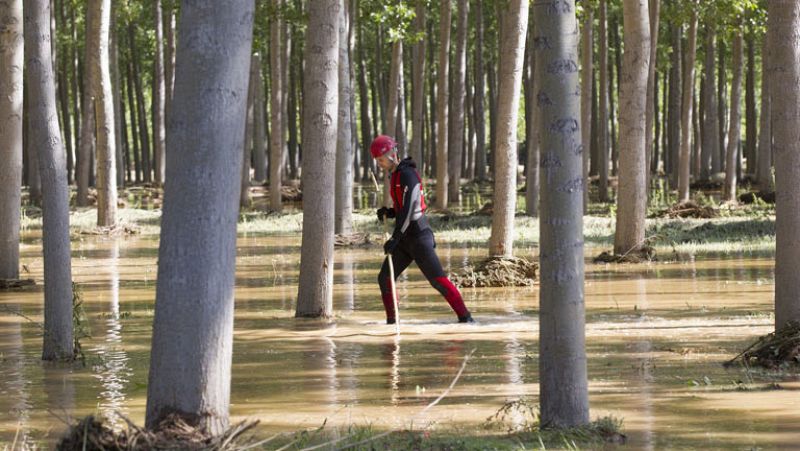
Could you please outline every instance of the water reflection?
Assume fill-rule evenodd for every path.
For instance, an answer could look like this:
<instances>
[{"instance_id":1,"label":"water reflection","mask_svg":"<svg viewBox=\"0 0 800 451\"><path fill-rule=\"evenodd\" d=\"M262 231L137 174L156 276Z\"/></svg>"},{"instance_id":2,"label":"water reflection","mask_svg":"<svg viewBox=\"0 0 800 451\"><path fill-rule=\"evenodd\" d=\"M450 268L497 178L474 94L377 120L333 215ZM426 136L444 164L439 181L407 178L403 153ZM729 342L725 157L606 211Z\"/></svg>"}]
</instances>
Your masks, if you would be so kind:
<instances>
[{"instance_id":1,"label":"water reflection","mask_svg":"<svg viewBox=\"0 0 800 451\"><path fill-rule=\"evenodd\" d=\"M4 412L9 415L8 419L16 423L15 440L22 449L29 445L29 433L27 425L32 407L29 392L30 379L26 372L26 359L24 353L21 317L6 322L4 328L0 330L0 353L2 360L0 367L0 412ZM5 305L12 311L20 311L22 307L18 304Z\"/></svg>"}]
</instances>

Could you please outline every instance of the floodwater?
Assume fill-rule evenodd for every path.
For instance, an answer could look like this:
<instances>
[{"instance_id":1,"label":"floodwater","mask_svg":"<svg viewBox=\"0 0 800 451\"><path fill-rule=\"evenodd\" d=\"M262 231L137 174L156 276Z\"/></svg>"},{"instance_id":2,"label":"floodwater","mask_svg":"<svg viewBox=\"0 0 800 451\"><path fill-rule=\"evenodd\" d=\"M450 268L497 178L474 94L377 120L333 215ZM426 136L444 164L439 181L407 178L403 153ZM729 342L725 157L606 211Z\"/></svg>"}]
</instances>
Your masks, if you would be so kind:
<instances>
[{"instance_id":1,"label":"floodwater","mask_svg":"<svg viewBox=\"0 0 800 451\"><path fill-rule=\"evenodd\" d=\"M466 301L479 323L473 325L455 324L455 316L413 265L398 283L402 336L394 336L394 326L386 326L376 282L381 256L378 248L337 250L334 301L336 317L330 321L293 319L299 264L299 237L239 236L236 280L237 285L231 411L233 421L257 417L261 435L327 426L370 425L377 429L419 425L484 434L484 422L506 402L522 398L538 403L537 288L462 290ZM612 415L622 418L631 449L696 448L795 448L800 440L800 380L796 375L747 372L741 369L724 369L721 364L757 336L770 332L774 270L773 260L741 256L633 266L587 265L586 294L590 400L593 417ZM84 237L73 242L73 278L82 286L92 337L83 340L87 367L46 365L40 361L41 335L35 323L0 311L0 444L52 445L64 428L63 420L95 413L124 415L139 424L143 422L156 271L157 237ZM42 285L28 291L0 293L0 305L42 321ZM41 239L29 232L22 248L22 262L39 284L42 279ZM443 264L453 270L482 257L484 250L438 245ZM461 378L446 398L420 416L420 412L445 390L473 351ZM507 417L508 427L523 426L527 420L521 413ZM587 248L587 258L600 250Z\"/></svg>"}]
</instances>

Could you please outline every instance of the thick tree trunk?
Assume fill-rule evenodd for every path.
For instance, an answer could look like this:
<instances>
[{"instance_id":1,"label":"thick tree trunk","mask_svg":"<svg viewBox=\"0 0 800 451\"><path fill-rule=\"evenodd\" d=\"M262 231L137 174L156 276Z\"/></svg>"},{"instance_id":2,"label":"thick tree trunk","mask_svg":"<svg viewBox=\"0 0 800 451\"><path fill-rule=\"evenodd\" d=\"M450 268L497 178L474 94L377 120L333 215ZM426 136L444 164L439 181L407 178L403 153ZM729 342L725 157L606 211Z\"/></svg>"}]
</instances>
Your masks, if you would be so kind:
<instances>
[{"instance_id":1,"label":"thick tree trunk","mask_svg":"<svg viewBox=\"0 0 800 451\"><path fill-rule=\"evenodd\" d=\"M737 172L737 158L739 146L741 122L740 113L741 87L743 56L743 37L740 25L734 36L732 62L733 78L731 87L729 132L728 132L726 156L726 163L725 200L736 202Z\"/></svg>"},{"instance_id":2,"label":"thick tree trunk","mask_svg":"<svg viewBox=\"0 0 800 451\"><path fill-rule=\"evenodd\" d=\"M772 140L771 113L772 97L770 92L769 61L771 57L771 46L768 39L769 35L769 30L763 40L762 46L761 71L762 75L761 92L761 115L759 125L758 148L757 153L758 165L756 180L760 188L765 191L773 188L772 163L772 155L773 149Z\"/></svg>"},{"instance_id":3,"label":"thick tree trunk","mask_svg":"<svg viewBox=\"0 0 800 451\"><path fill-rule=\"evenodd\" d=\"M701 153L701 163L699 175L699 180L708 180L711 172L715 173L719 170L718 161L716 168L713 164L719 152L719 138L718 134L719 124L719 119L717 103L718 98L717 93L715 73L716 51L716 36L715 27L713 23L707 27L706 44L705 50L706 54L704 72L704 103L702 109L704 113L703 130L703 141Z\"/></svg>"},{"instance_id":4,"label":"thick tree trunk","mask_svg":"<svg viewBox=\"0 0 800 451\"><path fill-rule=\"evenodd\" d=\"M747 161L746 168L746 172L754 176L756 172L757 119L755 91L755 39L752 30L746 30L747 60L747 67L745 87L745 140L744 157Z\"/></svg>"},{"instance_id":5,"label":"thick tree trunk","mask_svg":"<svg viewBox=\"0 0 800 451\"><path fill-rule=\"evenodd\" d=\"M443 0L441 4L440 14L439 57L437 91L437 126L436 181L436 208L445 209L448 204L448 148L449 144L448 133L449 113L448 109L449 103L449 61L451 10L451 0Z\"/></svg>"},{"instance_id":6,"label":"thick tree trunk","mask_svg":"<svg viewBox=\"0 0 800 451\"><path fill-rule=\"evenodd\" d=\"M284 143L282 131L284 127L282 86L283 82L283 71L281 56L281 21L276 15L272 20L270 26L270 116L270 141L269 150L270 154L269 163L270 209L277 212L282 212L282 195L281 197L283 151ZM276 9L282 6L284 0L272 0Z\"/></svg>"},{"instance_id":7,"label":"thick tree trunk","mask_svg":"<svg viewBox=\"0 0 800 451\"><path fill-rule=\"evenodd\" d=\"M667 150L669 157L669 164L666 169L670 176L670 183L672 188L678 188L679 165L681 142L681 122L682 76L681 63L683 58L681 45L682 25L671 25L672 49L670 58L669 93L670 93L668 111L668 128L667 133L669 137L669 149Z\"/></svg>"},{"instance_id":8,"label":"thick tree trunk","mask_svg":"<svg viewBox=\"0 0 800 451\"><path fill-rule=\"evenodd\" d=\"M111 0L89 0L88 14L93 17L87 22L93 24L93 28L87 30L87 74L91 74L93 101L95 111L96 149L97 225L103 227L113 226L116 222L117 196L115 131L114 110L109 59L109 39Z\"/></svg>"},{"instance_id":9,"label":"thick tree trunk","mask_svg":"<svg viewBox=\"0 0 800 451\"><path fill-rule=\"evenodd\" d=\"M155 182L160 185L163 185L165 178L165 139L166 134L165 117L165 101L166 95L164 61L164 33L162 7L162 0L154 0L155 16L155 47L154 70L154 98L152 99L153 121L154 164L155 176Z\"/></svg>"},{"instance_id":10,"label":"thick tree trunk","mask_svg":"<svg viewBox=\"0 0 800 451\"><path fill-rule=\"evenodd\" d=\"M585 343L583 226L582 213L582 157L578 151L580 144L580 97L573 94L579 89L577 57L578 51L577 25L573 0L554 3L544 0L538 0L533 3L537 41L550 44L537 46L537 76L541 79L542 91L539 102L543 176L541 189L540 242L540 267L541 271L539 331L541 426L546 427L570 427L587 424L589 420L587 369ZM551 101L542 102L542 95Z\"/></svg>"},{"instance_id":11,"label":"thick tree trunk","mask_svg":"<svg viewBox=\"0 0 800 451\"><path fill-rule=\"evenodd\" d=\"M425 168L423 162L423 141L425 94L425 69L426 41L421 39L412 45L412 84L413 88L412 93L412 133L410 143L410 154L416 163L420 174L424 174ZM424 33L426 18L425 13L426 7L423 2L418 2L415 10L416 14L414 22L414 30L418 33ZM368 141L364 139L365 146Z\"/></svg>"},{"instance_id":12,"label":"thick tree trunk","mask_svg":"<svg viewBox=\"0 0 800 451\"><path fill-rule=\"evenodd\" d=\"M23 164L22 148L23 140L23 72L24 60L23 15L22 0L13 0L0 3L0 23L4 24L0 36L0 90L3 94L0 99L0 279L17 279L19 275L20 218L22 172Z\"/></svg>"},{"instance_id":13,"label":"thick tree trunk","mask_svg":"<svg viewBox=\"0 0 800 451\"><path fill-rule=\"evenodd\" d=\"M658 35L660 18L660 0L649 0L649 17L648 17L650 41L647 86L645 138L645 167L646 179L645 186L649 188L650 184L651 173L650 168L654 153L654 146L657 144L658 134L654 132L654 125L656 118L656 101L657 91L656 80L657 58Z\"/></svg>"},{"instance_id":14,"label":"thick tree trunk","mask_svg":"<svg viewBox=\"0 0 800 451\"><path fill-rule=\"evenodd\" d=\"M458 5L455 48L453 72L452 100L452 112L450 119L452 126L452 134L449 139L448 150L449 159L448 182L448 200L450 204L458 204L460 200L460 185L462 174L462 151L464 147L465 112L466 56L468 17L468 0L458 0ZM522 46L524 51L524 39Z\"/></svg>"},{"instance_id":15,"label":"thick tree trunk","mask_svg":"<svg viewBox=\"0 0 800 451\"><path fill-rule=\"evenodd\" d=\"M485 74L483 49L484 43L483 4L483 0L476 0L475 9L475 31L476 35L475 50L475 64L474 69L475 87L474 104L476 123L475 122L476 134L476 149L475 178L478 180L486 180L486 148L484 99L485 87Z\"/></svg>"},{"instance_id":16,"label":"thick tree trunk","mask_svg":"<svg viewBox=\"0 0 800 451\"><path fill-rule=\"evenodd\" d=\"M599 182L598 186L600 202L609 202L608 190L609 184L608 176L609 170L609 146L612 138L609 135L609 99L610 95L609 84L608 51L607 8L607 0L600 0L599 9L599 28L598 32L599 44L599 126L598 134L599 146Z\"/></svg>"},{"instance_id":17,"label":"thick tree trunk","mask_svg":"<svg viewBox=\"0 0 800 451\"><path fill-rule=\"evenodd\" d=\"M775 309L775 323L776 331L791 321L800 321L800 280L797 276L797 269L800 265L800 242L797 238L797 231L800 226L800 127L796 126L800 114L800 42L797 37L800 26L800 2L785 0L768 0L768 18L769 60L767 64L770 89L779 94L772 97L772 115L771 120L776 164L775 169L776 203Z\"/></svg>"},{"instance_id":18,"label":"thick tree trunk","mask_svg":"<svg viewBox=\"0 0 800 451\"><path fill-rule=\"evenodd\" d=\"M309 21L305 50L305 68L303 112L304 116L302 136L306 155L311 157L304 158L302 175L304 191L304 207L299 286L296 317L328 317L332 316L334 212L334 176L337 130L338 92L338 74L336 66L328 63L338 59L339 44L338 21L341 0L317 0L308 4Z\"/></svg>"},{"instance_id":19,"label":"thick tree trunk","mask_svg":"<svg viewBox=\"0 0 800 451\"><path fill-rule=\"evenodd\" d=\"M26 81L29 87L30 126L38 132L31 135L29 145L37 149L38 164L44 185L43 200L43 243L45 288L44 299L44 334L42 359L47 360L70 360L74 357L73 328L73 298L70 251L68 191L65 154L57 117L55 83L52 60L50 27L50 0L26 0L24 13Z\"/></svg>"},{"instance_id":20,"label":"thick tree trunk","mask_svg":"<svg viewBox=\"0 0 800 451\"><path fill-rule=\"evenodd\" d=\"M620 164L614 251L615 255L624 255L638 250L644 245L647 198L647 176L648 170L646 144L652 137L646 119L647 114L648 85L651 49L648 4L648 0L624 0L623 4L624 26L624 45L625 49L622 70L620 97Z\"/></svg>"},{"instance_id":21,"label":"thick tree trunk","mask_svg":"<svg viewBox=\"0 0 800 451\"><path fill-rule=\"evenodd\" d=\"M511 0L508 10L503 13L502 20L500 48L497 124L497 146L493 151L495 158L495 171L493 209L489 253L493 257L513 257L514 223L516 204L516 189L518 160L517 141L518 115L520 101L525 43L528 21L528 0ZM572 133L577 126L577 120L573 119L557 125L569 130L565 133ZM560 70L573 71L577 72L577 64L573 62Z\"/></svg>"},{"instance_id":22,"label":"thick tree trunk","mask_svg":"<svg viewBox=\"0 0 800 451\"><path fill-rule=\"evenodd\" d=\"M351 234L353 226L352 222L353 204L353 161L354 151L352 138L351 109L352 87L350 83L350 61L348 31L349 25L348 0L340 0L340 14L338 27L339 37L338 60L338 69L339 85L338 94L339 98L337 115L338 121L337 129L335 193L334 230L336 234Z\"/></svg>"},{"instance_id":23,"label":"thick tree trunk","mask_svg":"<svg viewBox=\"0 0 800 451\"><path fill-rule=\"evenodd\" d=\"M690 20L687 43L687 52L684 72L682 78L681 128L681 134L679 164L678 191L678 201L688 201L690 193L690 163L691 157L692 117L694 90L694 72L696 49L697 21L697 12L693 10Z\"/></svg>"},{"instance_id":24,"label":"thick tree trunk","mask_svg":"<svg viewBox=\"0 0 800 451\"><path fill-rule=\"evenodd\" d=\"M583 168L583 202L584 212L587 212L589 201L589 169L590 163L589 159L590 155L592 132L592 82L594 69L593 66L593 12L591 8L586 8L585 13L584 22L582 30L582 42L581 55L582 59L581 70L581 133Z\"/></svg>"},{"instance_id":25,"label":"thick tree trunk","mask_svg":"<svg viewBox=\"0 0 800 451\"><path fill-rule=\"evenodd\" d=\"M181 6L181 37L177 50L173 119L168 130L165 194L159 255L158 276L147 398L146 427L153 429L167 416L175 414L188 423L218 435L227 428L230 392L236 245L236 227L238 216L239 175L241 170L242 128L245 117L254 6L252 0L231 0L225 8L218 8L214 0L184 1ZM197 177L198 173L213 174L208 177Z\"/></svg>"}]
</instances>

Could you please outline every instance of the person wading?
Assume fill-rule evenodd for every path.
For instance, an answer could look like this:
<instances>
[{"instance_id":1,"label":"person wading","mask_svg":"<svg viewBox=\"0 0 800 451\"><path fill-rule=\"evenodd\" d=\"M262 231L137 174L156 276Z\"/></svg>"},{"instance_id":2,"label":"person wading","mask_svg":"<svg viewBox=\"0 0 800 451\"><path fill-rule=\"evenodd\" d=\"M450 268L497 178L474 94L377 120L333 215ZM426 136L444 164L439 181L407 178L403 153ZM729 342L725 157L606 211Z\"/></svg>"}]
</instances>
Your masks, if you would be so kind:
<instances>
[{"instance_id":1,"label":"person wading","mask_svg":"<svg viewBox=\"0 0 800 451\"><path fill-rule=\"evenodd\" d=\"M393 261L395 281L411 263L415 262L431 285L442 294L458 317L459 322L465 323L474 321L458 290L445 274L435 250L434 236L425 214L426 207L421 179L416 169L416 164L410 157L400 161L397 154L397 144L391 136L381 135L373 140L370 147L371 154L381 168L390 174L390 192L394 208L383 207L377 210L378 219L382 222L387 218L394 218L396 222L392 236L384 245L384 251ZM396 316L392 293L388 257L383 263L378 279L388 324L395 324Z\"/></svg>"}]
</instances>

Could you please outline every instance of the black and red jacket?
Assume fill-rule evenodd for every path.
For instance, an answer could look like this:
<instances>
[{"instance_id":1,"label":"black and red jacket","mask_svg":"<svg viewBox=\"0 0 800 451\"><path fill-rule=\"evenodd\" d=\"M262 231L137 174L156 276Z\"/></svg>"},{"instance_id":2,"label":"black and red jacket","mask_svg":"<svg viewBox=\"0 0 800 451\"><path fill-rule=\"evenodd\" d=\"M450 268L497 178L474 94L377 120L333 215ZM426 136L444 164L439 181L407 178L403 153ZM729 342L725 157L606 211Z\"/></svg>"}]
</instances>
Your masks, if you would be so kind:
<instances>
[{"instance_id":1,"label":"black and red jacket","mask_svg":"<svg viewBox=\"0 0 800 451\"><path fill-rule=\"evenodd\" d=\"M416 169L416 163L409 157L401 161L390 175L390 189L396 220L394 231L392 236L398 240L409 232L414 233L430 228L425 214L426 206L422 181Z\"/></svg>"}]
</instances>

